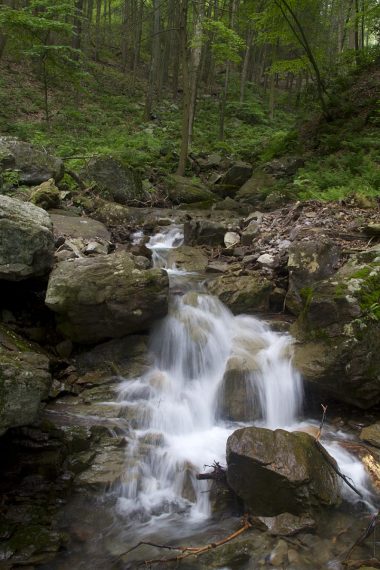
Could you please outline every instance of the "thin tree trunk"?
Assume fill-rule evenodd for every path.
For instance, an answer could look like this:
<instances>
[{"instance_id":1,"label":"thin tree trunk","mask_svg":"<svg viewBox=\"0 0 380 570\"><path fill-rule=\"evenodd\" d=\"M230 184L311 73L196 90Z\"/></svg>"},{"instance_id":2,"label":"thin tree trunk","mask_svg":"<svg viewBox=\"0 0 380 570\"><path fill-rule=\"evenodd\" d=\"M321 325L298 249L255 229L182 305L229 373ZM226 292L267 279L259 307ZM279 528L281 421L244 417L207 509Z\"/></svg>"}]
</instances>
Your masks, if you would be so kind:
<instances>
[{"instance_id":1,"label":"thin tree trunk","mask_svg":"<svg viewBox=\"0 0 380 570\"><path fill-rule=\"evenodd\" d=\"M95 61L99 61L100 39L100 33L101 11L101 0L97 0L96 9L96 18L95 39Z\"/></svg>"},{"instance_id":2,"label":"thin tree trunk","mask_svg":"<svg viewBox=\"0 0 380 570\"><path fill-rule=\"evenodd\" d=\"M184 175L188 158L189 138L190 102L190 88L188 63L187 34L187 26L188 0L181 0L180 11L180 42L182 58L183 93L183 103L182 126L181 147L177 174L181 176Z\"/></svg>"},{"instance_id":3,"label":"thin tree trunk","mask_svg":"<svg viewBox=\"0 0 380 570\"><path fill-rule=\"evenodd\" d=\"M190 67L190 98L189 121L189 128L188 132L189 146L191 146L197 98L199 74L202 50L203 21L204 17L204 4L202 0L199 4L198 10L194 8L194 19L195 17L193 40L194 46L191 50Z\"/></svg>"},{"instance_id":4,"label":"thin tree trunk","mask_svg":"<svg viewBox=\"0 0 380 570\"><path fill-rule=\"evenodd\" d=\"M160 61L160 0L154 0L153 5L154 10L153 19L153 29L152 48L148 87L145 110L145 117L148 121L151 115L155 91L157 87L158 74Z\"/></svg>"},{"instance_id":5,"label":"thin tree trunk","mask_svg":"<svg viewBox=\"0 0 380 570\"><path fill-rule=\"evenodd\" d=\"M240 85L240 103L243 103L245 94L245 89L247 78L248 70L248 66L250 58L252 44L253 38L253 32L251 29L248 33L244 60L242 69Z\"/></svg>"},{"instance_id":6,"label":"thin tree trunk","mask_svg":"<svg viewBox=\"0 0 380 570\"><path fill-rule=\"evenodd\" d=\"M220 104L220 110L219 133L219 140L223 141L225 134L225 112L228 93L229 82L230 70L230 63L231 62L227 61L226 66L224 88L221 95ZM236 4L237 0L233 0L230 7L229 28L233 29Z\"/></svg>"},{"instance_id":7,"label":"thin tree trunk","mask_svg":"<svg viewBox=\"0 0 380 570\"><path fill-rule=\"evenodd\" d=\"M72 43L72 47L77 50L81 50L82 32L83 10L83 0L76 0L75 5L75 15L73 33ZM75 54L75 59L79 59L79 54Z\"/></svg>"}]
</instances>

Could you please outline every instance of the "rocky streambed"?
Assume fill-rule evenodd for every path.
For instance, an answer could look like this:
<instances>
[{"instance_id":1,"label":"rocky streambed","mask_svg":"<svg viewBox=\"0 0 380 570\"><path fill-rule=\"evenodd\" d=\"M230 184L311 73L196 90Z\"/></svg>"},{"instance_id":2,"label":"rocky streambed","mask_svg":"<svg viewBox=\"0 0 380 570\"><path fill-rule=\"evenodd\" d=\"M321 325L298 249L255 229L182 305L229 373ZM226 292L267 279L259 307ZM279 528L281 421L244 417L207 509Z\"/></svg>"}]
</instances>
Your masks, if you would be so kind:
<instances>
[{"instance_id":1,"label":"rocky streambed","mask_svg":"<svg viewBox=\"0 0 380 570\"><path fill-rule=\"evenodd\" d=\"M143 546L131 556L125 552L145 537L152 543L192 545L218 542L241 527L241 516L249 512L252 527L236 539L197 558L182 561L184 568L342 568L345 554L369 523L369 517L376 511L380 445L378 406L380 398L379 327L380 256L378 209L365 209L352 205L338 207L312 202L292 204L270 212L227 213L223 210L183 210L140 208L96 198L87 216L82 216L62 194L51 208L55 185L46 180L57 177L59 164L45 162L41 186L34 191L34 199L50 211L15 197L0 195L0 284L1 294L0 353L0 416L1 478L0 568L18 567L56 569L88 567L89 559L95 568L135 568L138 562L164 556L161 550ZM141 482L141 464L154 470L165 444L159 424L152 424L176 389L170 382L182 375L157 362L165 352L165 327L158 334L156 344L149 343L149 330L169 312L180 327L168 343L175 347L176 337L185 333L187 351L180 362L191 389L184 387L177 402L178 427L187 416L180 406L199 392L197 425L203 425L202 399L216 402L212 411L221 432L210 432L210 450L195 448L193 463L181 464L180 485L172 501L167 497L157 506L134 512L128 506ZM274 375L282 384L289 373L290 352L304 380L305 401L303 411L297 403L292 411L298 427L269 425L267 411L277 389L266 400L259 375L269 378L273 357L263 357L278 339L285 339L276 356L282 363ZM329 405L322 441L341 469L348 468L364 498L356 501L330 465L322 459L314 445L323 403ZM223 480L196 483L194 468L215 460L228 467ZM156 258L165 247L147 247L151 235L167 236L174 229L183 228L184 242L174 240L163 261ZM214 339L221 372L215 373L215 393L211 392L209 340ZM376 544L369 541L357 546L352 559L368 560L376 557ZM203 385L196 358L200 353L209 381ZM201 502L211 509L190 515ZM283 397L274 415L287 408ZM275 333L291 332L296 342ZM183 439L182 447L192 449L193 441ZM182 452L173 440L167 450ZM234 330L235 345L224 340ZM161 524L148 525L151 517L161 519ZM261 323L240 314L259 316Z\"/></svg>"}]
</instances>

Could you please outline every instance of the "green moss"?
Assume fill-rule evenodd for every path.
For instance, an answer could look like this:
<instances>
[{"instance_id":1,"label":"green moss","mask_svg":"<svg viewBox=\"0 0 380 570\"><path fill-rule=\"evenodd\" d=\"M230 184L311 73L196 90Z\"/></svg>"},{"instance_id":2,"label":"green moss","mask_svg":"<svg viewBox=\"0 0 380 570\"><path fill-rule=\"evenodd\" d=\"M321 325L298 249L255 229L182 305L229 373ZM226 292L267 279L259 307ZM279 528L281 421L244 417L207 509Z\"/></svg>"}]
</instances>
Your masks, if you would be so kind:
<instances>
[{"instance_id":1,"label":"green moss","mask_svg":"<svg viewBox=\"0 0 380 570\"><path fill-rule=\"evenodd\" d=\"M360 269L352 275L352 278L359 279L366 279L369 275L371 272L372 268L368 267L364 267Z\"/></svg>"}]
</instances>

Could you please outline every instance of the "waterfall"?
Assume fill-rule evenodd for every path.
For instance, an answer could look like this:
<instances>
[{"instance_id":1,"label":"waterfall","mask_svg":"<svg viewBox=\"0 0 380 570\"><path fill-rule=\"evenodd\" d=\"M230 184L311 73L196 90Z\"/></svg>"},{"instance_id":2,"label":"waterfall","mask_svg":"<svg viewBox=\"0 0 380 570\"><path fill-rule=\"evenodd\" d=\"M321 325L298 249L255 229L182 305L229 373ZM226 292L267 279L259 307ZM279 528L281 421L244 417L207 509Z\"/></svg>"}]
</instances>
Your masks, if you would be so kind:
<instances>
[{"instance_id":1,"label":"waterfall","mask_svg":"<svg viewBox=\"0 0 380 570\"><path fill-rule=\"evenodd\" d=\"M148 522L185 513L190 519L197 520L209 516L209 501L206 482L196 482L196 474L215 461L225 464L225 450L227 437L238 427L255 423L272 429L279 428L296 429L302 407L302 381L291 361L291 336L272 332L265 323L251 316L234 316L217 298L207 294L196 276L166 265L168 252L183 243L183 235L178 227L170 226L151 238L147 245L152 249L154 266L168 270L172 292L168 316L153 329L150 342L153 364L149 372L141 377L122 381L119 390L119 400L125 408L125 417L132 420L133 430L128 436L126 467L126 482L122 486L118 507L119 513L128 515L129 520ZM220 404L226 371L237 364L243 368L248 415L239 421L221 417ZM331 447L333 454L347 463L347 452ZM356 465L353 478L363 486L364 470L359 472Z\"/></svg>"}]
</instances>

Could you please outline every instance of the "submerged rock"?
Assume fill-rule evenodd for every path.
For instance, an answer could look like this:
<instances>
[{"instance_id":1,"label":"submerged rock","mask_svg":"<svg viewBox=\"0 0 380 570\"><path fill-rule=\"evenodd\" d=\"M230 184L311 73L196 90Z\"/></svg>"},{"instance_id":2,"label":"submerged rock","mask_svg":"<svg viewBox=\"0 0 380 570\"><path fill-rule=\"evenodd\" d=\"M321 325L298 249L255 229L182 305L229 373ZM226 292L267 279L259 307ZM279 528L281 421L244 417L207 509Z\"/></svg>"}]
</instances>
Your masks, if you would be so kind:
<instances>
[{"instance_id":1,"label":"submerged rock","mask_svg":"<svg viewBox=\"0 0 380 570\"><path fill-rule=\"evenodd\" d=\"M252 427L237 430L227 440L227 479L230 486L244 502L246 507L251 513L266 516L273 516L283 513L290 513L297 516L322 507L338 505L339 501L339 487L336 474L317 447L313 437L305 433L297 432L291 433L280 429L273 431L263 428Z\"/></svg>"},{"instance_id":2,"label":"submerged rock","mask_svg":"<svg viewBox=\"0 0 380 570\"><path fill-rule=\"evenodd\" d=\"M14 170L19 176L19 184L35 185L40 184L52 178L57 182L63 177L64 171L64 165L61 159L48 154L45 150L40 149L35 146L13 137L3 136L0 139L0 173L6 170Z\"/></svg>"},{"instance_id":3,"label":"submerged rock","mask_svg":"<svg viewBox=\"0 0 380 570\"><path fill-rule=\"evenodd\" d=\"M50 276L45 302L48 307L57 314L58 329L68 338L76 342L86 344L96 343L109 338L118 338L137 331L146 331L155 320L166 315L168 306L168 275L160 269L141 270L137 268L133 256L124 252L108 255L63 262L59 263Z\"/></svg>"},{"instance_id":4,"label":"submerged rock","mask_svg":"<svg viewBox=\"0 0 380 570\"><path fill-rule=\"evenodd\" d=\"M53 262L54 240L52 230L52 224L48 214L42 209L32 204L23 202L7 196L0 196L0 279L12 281L18 281L46 274L52 266Z\"/></svg>"}]
</instances>

